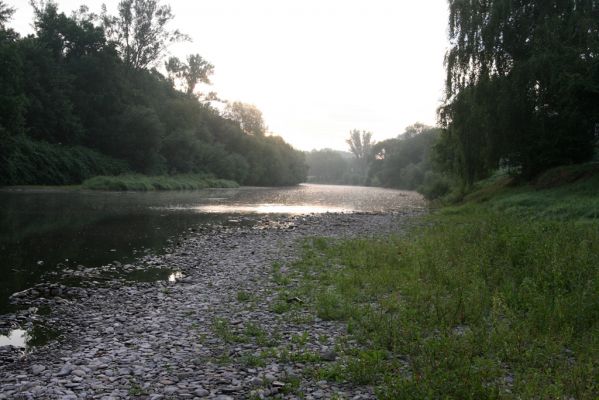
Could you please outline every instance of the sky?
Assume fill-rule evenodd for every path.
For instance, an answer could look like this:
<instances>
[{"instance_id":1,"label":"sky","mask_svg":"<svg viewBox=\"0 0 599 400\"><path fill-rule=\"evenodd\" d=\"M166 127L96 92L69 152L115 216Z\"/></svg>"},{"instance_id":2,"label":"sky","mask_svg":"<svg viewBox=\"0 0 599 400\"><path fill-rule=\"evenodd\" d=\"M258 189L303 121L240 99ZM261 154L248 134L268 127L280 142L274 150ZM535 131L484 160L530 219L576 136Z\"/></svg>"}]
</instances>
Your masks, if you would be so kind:
<instances>
[{"instance_id":1,"label":"sky","mask_svg":"<svg viewBox=\"0 0 599 400\"><path fill-rule=\"evenodd\" d=\"M183 58L188 54L199 54L216 67L210 88L199 88L217 92L220 98L254 104L259 108L270 131L280 136L300 150L327 148L349 150L345 141L351 129L368 130L377 141L397 136L409 125L418 122L436 125L436 111L443 97L444 75L443 59L448 46L447 33L448 8L445 0L182 0L163 0L163 4L170 4L175 15L172 26L192 37L192 42L175 44L171 49L171 54ZM27 0L5 0L17 11L10 25L22 34L31 33L32 10ZM102 3L106 4L109 11L115 13L118 0L58 0L59 9L68 13L84 3L93 11L99 11Z\"/></svg>"}]
</instances>

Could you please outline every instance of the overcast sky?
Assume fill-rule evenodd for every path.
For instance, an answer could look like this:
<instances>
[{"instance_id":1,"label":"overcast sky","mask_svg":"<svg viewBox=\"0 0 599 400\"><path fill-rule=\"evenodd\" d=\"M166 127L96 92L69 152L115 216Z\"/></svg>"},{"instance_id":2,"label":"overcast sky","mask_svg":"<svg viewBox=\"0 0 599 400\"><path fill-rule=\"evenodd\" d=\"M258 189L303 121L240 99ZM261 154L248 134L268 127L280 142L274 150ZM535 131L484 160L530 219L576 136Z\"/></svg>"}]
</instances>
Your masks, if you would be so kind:
<instances>
[{"instance_id":1,"label":"overcast sky","mask_svg":"<svg viewBox=\"0 0 599 400\"><path fill-rule=\"evenodd\" d=\"M436 110L443 96L444 76L443 59L447 46L447 0L299 0L162 0L172 6L175 16L174 27L191 36L194 42L175 45L172 49L173 54L183 57L190 53L198 53L215 66L212 88L221 98L255 104L262 111L268 128L301 150L327 147L346 150L345 140L351 128L369 130L377 141L396 136L407 126L417 121L432 125L436 123ZM32 12L27 0L7 0L17 11L11 26L22 33L31 33ZM61 11L69 12L84 3L94 11L99 11L101 3L106 3L109 11L115 11L119 0L58 0Z\"/></svg>"}]
</instances>

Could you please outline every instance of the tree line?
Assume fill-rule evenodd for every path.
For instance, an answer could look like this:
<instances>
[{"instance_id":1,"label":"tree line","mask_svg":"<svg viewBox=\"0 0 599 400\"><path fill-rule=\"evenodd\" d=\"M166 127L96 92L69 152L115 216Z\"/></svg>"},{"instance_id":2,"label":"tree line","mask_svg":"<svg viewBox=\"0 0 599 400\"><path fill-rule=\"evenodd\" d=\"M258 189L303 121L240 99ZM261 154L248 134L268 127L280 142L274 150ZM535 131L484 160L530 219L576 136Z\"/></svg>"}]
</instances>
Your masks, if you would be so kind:
<instances>
[{"instance_id":1,"label":"tree line","mask_svg":"<svg viewBox=\"0 0 599 400\"><path fill-rule=\"evenodd\" d=\"M599 2L592 0L555 1L513 0L478 1L449 0L449 33L450 47L446 55L446 95L444 103L438 110L439 128L409 127L402 136L372 144L370 132L351 131L348 143L356 159L350 167L359 172L359 183L411 189L418 188L433 198L450 190L450 182L460 191L500 170L525 181L533 179L545 170L556 166L588 162L599 157ZM327 157L325 153L313 152L307 157L312 168L314 159ZM331 156L327 162L340 168L342 161ZM341 174L324 178L335 182Z\"/></svg>"},{"instance_id":2,"label":"tree line","mask_svg":"<svg viewBox=\"0 0 599 400\"><path fill-rule=\"evenodd\" d=\"M180 60L171 56L164 64L164 74L157 70L166 57L169 44L190 39L170 26L174 17L169 6L162 5L159 0L122 0L115 15L110 15L105 7L97 14L83 6L70 15L60 12L53 1L33 1L35 34L22 37L7 26L14 11L0 0L0 172L0 184L73 184L95 175L135 172L151 175L189 173L207 173L248 185L293 185L305 180L307 169L303 155L277 136L268 135L261 113L256 107L238 102L231 103L219 111L213 103L219 98L213 92L203 93L197 89L208 85L215 67L196 54Z\"/></svg>"},{"instance_id":3,"label":"tree line","mask_svg":"<svg viewBox=\"0 0 599 400\"><path fill-rule=\"evenodd\" d=\"M429 197L437 197L446 193L450 188L450 180L443 172L438 170L435 160L434 145L438 142L442 129L417 123L406 128L404 132L395 137L378 142L374 141L370 131L351 130L347 141L350 152L345 152L328 149L311 151L305 155L309 166L308 178L310 182L332 184L378 186L408 190L417 190Z\"/></svg>"}]
</instances>

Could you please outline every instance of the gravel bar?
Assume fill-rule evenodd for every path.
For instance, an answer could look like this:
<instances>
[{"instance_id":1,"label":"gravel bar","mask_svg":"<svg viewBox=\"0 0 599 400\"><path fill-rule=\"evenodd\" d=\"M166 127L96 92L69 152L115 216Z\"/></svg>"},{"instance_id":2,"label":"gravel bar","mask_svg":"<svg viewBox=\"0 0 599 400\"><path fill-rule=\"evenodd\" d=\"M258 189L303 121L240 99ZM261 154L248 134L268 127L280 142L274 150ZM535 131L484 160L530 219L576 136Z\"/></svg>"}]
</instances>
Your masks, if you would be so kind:
<instances>
[{"instance_id":1,"label":"gravel bar","mask_svg":"<svg viewBox=\"0 0 599 400\"><path fill-rule=\"evenodd\" d=\"M341 322L321 320L301 306L291 317L273 311L274 304L279 300L279 283L274 280L273 262L281 266L278 275L285 275L299 254L302 239L311 236L341 237L370 236L400 233L417 221L414 217L423 210L409 212L330 214L262 218L254 225L200 227L190 232L165 254L137 260L138 267L152 265L182 272L173 281L133 282L117 280L94 281L77 288L61 287L22 293L15 298L26 306L18 315L4 316L1 322L38 320L61 332L60 338L26 352L7 346L0 348L0 399L210 399L283 398L327 399L333 397L358 400L374 398L373 388L354 386L350 383L335 383L314 379L307 369L336 360L335 343L346 334L346 326ZM282 350L292 354L295 350L317 355L316 362L281 356ZM41 316L34 312L42 305L49 306L49 314ZM289 287L298 282L290 279Z\"/></svg>"}]
</instances>

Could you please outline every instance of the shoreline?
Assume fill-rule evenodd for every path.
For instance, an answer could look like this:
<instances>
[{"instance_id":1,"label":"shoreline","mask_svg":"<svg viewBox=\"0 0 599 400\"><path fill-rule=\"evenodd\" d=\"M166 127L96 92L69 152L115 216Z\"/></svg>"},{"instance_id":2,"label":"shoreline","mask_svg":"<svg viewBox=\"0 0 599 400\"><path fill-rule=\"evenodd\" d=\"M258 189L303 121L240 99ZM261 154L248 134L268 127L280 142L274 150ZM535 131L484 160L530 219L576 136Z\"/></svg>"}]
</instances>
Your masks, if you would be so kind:
<instances>
[{"instance_id":1,"label":"shoreline","mask_svg":"<svg viewBox=\"0 0 599 400\"><path fill-rule=\"evenodd\" d=\"M309 375L310 363L326 363L335 359L336 338L342 337L347 328L343 323L320 320L296 298L280 299L280 285L291 288L297 283L287 277L288 267L299 255L302 239L313 236L337 237L374 236L402 233L421 212L413 211L402 213L361 213L313 215L273 218L252 227L223 227L213 230L197 230L163 256L151 256L154 265L180 271L182 275L174 282L133 283L107 282L88 288L70 298L55 297L47 301L52 305L50 314L39 318L53 324L59 324L63 339L35 349L30 353L0 365L1 399L37 397L66 399L87 398L137 398L158 399L170 396L177 398L258 398L281 394L285 398L296 398L296 393L304 393L307 398L329 398L336 394L358 399L374 398L372 388L325 382Z\"/></svg>"}]
</instances>

